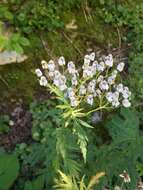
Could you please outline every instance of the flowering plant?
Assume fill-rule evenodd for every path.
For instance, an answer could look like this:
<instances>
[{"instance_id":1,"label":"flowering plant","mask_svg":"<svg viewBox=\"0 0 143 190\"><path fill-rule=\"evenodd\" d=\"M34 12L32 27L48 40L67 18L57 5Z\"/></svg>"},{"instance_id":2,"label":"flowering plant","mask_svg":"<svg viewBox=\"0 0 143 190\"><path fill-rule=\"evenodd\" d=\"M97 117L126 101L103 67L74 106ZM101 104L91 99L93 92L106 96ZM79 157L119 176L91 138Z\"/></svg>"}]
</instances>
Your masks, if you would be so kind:
<instances>
[{"instance_id":1,"label":"flowering plant","mask_svg":"<svg viewBox=\"0 0 143 190\"><path fill-rule=\"evenodd\" d=\"M87 135L85 131L81 126L92 128L89 124L80 118L85 117L94 112L103 110L104 109L108 109L115 108L121 105L125 107L129 107L131 105L130 100L131 93L128 88L121 83L117 82L120 80L120 72L122 72L124 68L125 64L122 62L118 64L114 64L113 57L110 53L108 56L96 57L94 52L84 56L84 61L82 66L77 70L75 63L69 60L68 64L62 55L57 61L51 60L48 63L44 60L41 61L42 71L40 69L36 69L35 71L38 77L40 85L49 88L51 92L56 94L57 99L58 99L62 102L57 107L64 111L62 116L63 120L63 126L66 127L70 125L74 126L71 129L73 134L78 137L78 143L80 147L85 162L86 160L87 144L88 140Z\"/></svg>"},{"instance_id":2,"label":"flowering plant","mask_svg":"<svg viewBox=\"0 0 143 190\"><path fill-rule=\"evenodd\" d=\"M93 112L104 109L108 109L118 107L122 105L125 107L130 107L131 103L130 102L131 93L128 87L123 85L120 81L120 74L123 70L125 65L122 61L118 64L114 63L113 57L110 53L108 56L96 57L94 52L84 56L84 61L81 69L77 69L75 64L71 60L66 64L65 58L62 56L56 61L51 60L47 63L44 59L41 63L43 72L39 69L34 70L39 78L39 82L41 86L49 87L49 89L57 95L57 98L61 100L64 104L56 106L62 109L68 110L69 111L64 113L64 118L68 117L69 115L79 117L83 117Z\"/></svg>"}]
</instances>

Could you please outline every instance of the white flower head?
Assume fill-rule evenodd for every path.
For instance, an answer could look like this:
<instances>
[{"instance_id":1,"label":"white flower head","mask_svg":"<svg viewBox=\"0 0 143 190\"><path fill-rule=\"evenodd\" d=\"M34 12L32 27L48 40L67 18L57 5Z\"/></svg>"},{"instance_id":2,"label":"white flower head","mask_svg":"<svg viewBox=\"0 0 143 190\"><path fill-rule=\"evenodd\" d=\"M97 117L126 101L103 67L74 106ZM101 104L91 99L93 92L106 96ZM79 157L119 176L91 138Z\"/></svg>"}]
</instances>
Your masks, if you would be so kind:
<instances>
[{"instance_id":1,"label":"white flower head","mask_svg":"<svg viewBox=\"0 0 143 190\"><path fill-rule=\"evenodd\" d=\"M87 103L91 105L93 105L94 100L92 99L94 98L93 95L88 95L87 98Z\"/></svg>"},{"instance_id":2,"label":"white flower head","mask_svg":"<svg viewBox=\"0 0 143 190\"><path fill-rule=\"evenodd\" d=\"M112 54L109 54L109 55L105 57L105 63L108 67L112 67L113 65L113 58Z\"/></svg>"},{"instance_id":3,"label":"white flower head","mask_svg":"<svg viewBox=\"0 0 143 190\"><path fill-rule=\"evenodd\" d=\"M112 103L113 108L114 107L118 107L120 104L121 103L117 100L113 100Z\"/></svg>"},{"instance_id":4,"label":"white flower head","mask_svg":"<svg viewBox=\"0 0 143 190\"><path fill-rule=\"evenodd\" d=\"M111 76L110 75L107 79L109 85L111 85L115 83L115 77Z\"/></svg>"},{"instance_id":5,"label":"white flower head","mask_svg":"<svg viewBox=\"0 0 143 190\"><path fill-rule=\"evenodd\" d=\"M67 88L66 83L66 77L63 75L59 75L58 77L56 76L54 77L53 82L55 86L60 87L58 88L62 91L66 89Z\"/></svg>"},{"instance_id":6,"label":"white flower head","mask_svg":"<svg viewBox=\"0 0 143 190\"><path fill-rule=\"evenodd\" d=\"M39 81L40 85L43 86L47 86L48 82L45 76L41 76L40 80Z\"/></svg>"},{"instance_id":7,"label":"white flower head","mask_svg":"<svg viewBox=\"0 0 143 190\"><path fill-rule=\"evenodd\" d=\"M65 84L61 84L59 87L60 90L63 91L67 89L67 86Z\"/></svg>"},{"instance_id":8,"label":"white flower head","mask_svg":"<svg viewBox=\"0 0 143 190\"><path fill-rule=\"evenodd\" d=\"M71 97L70 100L71 106L74 107L78 106L78 102L76 98L75 97Z\"/></svg>"},{"instance_id":9,"label":"white flower head","mask_svg":"<svg viewBox=\"0 0 143 190\"><path fill-rule=\"evenodd\" d=\"M106 95L106 99L109 100L107 101L111 103L113 100L113 93L111 92L107 92Z\"/></svg>"},{"instance_id":10,"label":"white flower head","mask_svg":"<svg viewBox=\"0 0 143 190\"><path fill-rule=\"evenodd\" d=\"M117 70L120 72L122 72L124 68L125 65L126 64L122 62L117 65Z\"/></svg>"},{"instance_id":11,"label":"white flower head","mask_svg":"<svg viewBox=\"0 0 143 190\"><path fill-rule=\"evenodd\" d=\"M103 81L104 77L103 75L100 75L97 79L98 84L99 82Z\"/></svg>"},{"instance_id":12,"label":"white flower head","mask_svg":"<svg viewBox=\"0 0 143 190\"><path fill-rule=\"evenodd\" d=\"M124 107L128 108L129 106L130 108L131 104L129 100L127 99L123 99L122 103Z\"/></svg>"},{"instance_id":13,"label":"white flower head","mask_svg":"<svg viewBox=\"0 0 143 190\"><path fill-rule=\"evenodd\" d=\"M86 87L83 85L80 86L79 95L85 95L86 93Z\"/></svg>"},{"instance_id":14,"label":"white flower head","mask_svg":"<svg viewBox=\"0 0 143 190\"><path fill-rule=\"evenodd\" d=\"M127 99L128 98L131 96L131 92L130 92L128 87L124 87L122 93L123 98Z\"/></svg>"},{"instance_id":15,"label":"white flower head","mask_svg":"<svg viewBox=\"0 0 143 190\"><path fill-rule=\"evenodd\" d=\"M104 80L99 83L99 88L102 90L108 90L109 88L109 86L106 80Z\"/></svg>"},{"instance_id":16,"label":"white flower head","mask_svg":"<svg viewBox=\"0 0 143 190\"><path fill-rule=\"evenodd\" d=\"M85 67L87 65L89 65L91 60L89 55L85 55L84 58L84 63Z\"/></svg>"},{"instance_id":17,"label":"white flower head","mask_svg":"<svg viewBox=\"0 0 143 190\"><path fill-rule=\"evenodd\" d=\"M56 79L61 77L61 73L57 70L54 71L54 76Z\"/></svg>"},{"instance_id":18,"label":"white flower head","mask_svg":"<svg viewBox=\"0 0 143 190\"><path fill-rule=\"evenodd\" d=\"M75 73L72 77L71 81L72 83L72 85L77 86L78 83L76 74Z\"/></svg>"},{"instance_id":19,"label":"white flower head","mask_svg":"<svg viewBox=\"0 0 143 190\"><path fill-rule=\"evenodd\" d=\"M48 75L49 73L49 77L54 77L55 73L54 75L54 72L49 72Z\"/></svg>"},{"instance_id":20,"label":"white flower head","mask_svg":"<svg viewBox=\"0 0 143 190\"><path fill-rule=\"evenodd\" d=\"M131 180L129 175L126 171L125 169L121 175L120 173L119 177L123 178L123 181L126 183L130 183Z\"/></svg>"},{"instance_id":21,"label":"white flower head","mask_svg":"<svg viewBox=\"0 0 143 190\"><path fill-rule=\"evenodd\" d=\"M43 75L41 70L40 69L36 69L35 72L37 76L37 77L41 77Z\"/></svg>"},{"instance_id":22,"label":"white flower head","mask_svg":"<svg viewBox=\"0 0 143 190\"><path fill-rule=\"evenodd\" d=\"M105 65L103 61L102 61L98 64L97 65L97 70L103 72L105 68Z\"/></svg>"},{"instance_id":23,"label":"white flower head","mask_svg":"<svg viewBox=\"0 0 143 190\"><path fill-rule=\"evenodd\" d=\"M91 80L93 81L90 81L87 88L88 90L88 92L93 93L95 92L96 81L95 80Z\"/></svg>"},{"instance_id":24,"label":"white flower head","mask_svg":"<svg viewBox=\"0 0 143 190\"><path fill-rule=\"evenodd\" d=\"M55 68L55 64L53 60L50 60L48 63L47 67L50 72L54 72Z\"/></svg>"},{"instance_id":25,"label":"white flower head","mask_svg":"<svg viewBox=\"0 0 143 190\"><path fill-rule=\"evenodd\" d=\"M54 78L53 83L55 86L59 87L60 85L60 80L58 78Z\"/></svg>"},{"instance_id":26,"label":"white flower head","mask_svg":"<svg viewBox=\"0 0 143 190\"><path fill-rule=\"evenodd\" d=\"M96 92L95 96L96 94L96 96L100 97L102 93L100 89L97 89Z\"/></svg>"},{"instance_id":27,"label":"white flower head","mask_svg":"<svg viewBox=\"0 0 143 190\"><path fill-rule=\"evenodd\" d=\"M67 80L65 76L63 75L62 74L60 78L62 82L62 83L66 83Z\"/></svg>"},{"instance_id":28,"label":"white flower head","mask_svg":"<svg viewBox=\"0 0 143 190\"><path fill-rule=\"evenodd\" d=\"M123 92L123 84L121 83L116 86L116 90L121 93Z\"/></svg>"},{"instance_id":29,"label":"white flower head","mask_svg":"<svg viewBox=\"0 0 143 190\"><path fill-rule=\"evenodd\" d=\"M67 89L67 94L69 98L71 98L75 96L75 94L74 89L70 87L70 88Z\"/></svg>"},{"instance_id":30,"label":"white flower head","mask_svg":"<svg viewBox=\"0 0 143 190\"><path fill-rule=\"evenodd\" d=\"M65 65L66 61L65 63L65 58L62 56L58 59L58 63L60 66Z\"/></svg>"},{"instance_id":31,"label":"white flower head","mask_svg":"<svg viewBox=\"0 0 143 190\"><path fill-rule=\"evenodd\" d=\"M83 76L84 78L89 77L93 77L94 73L92 67L93 66L87 66L83 71Z\"/></svg>"},{"instance_id":32,"label":"white flower head","mask_svg":"<svg viewBox=\"0 0 143 190\"><path fill-rule=\"evenodd\" d=\"M94 61L95 57L95 53L93 52L89 55L89 59L92 61Z\"/></svg>"},{"instance_id":33,"label":"white flower head","mask_svg":"<svg viewBox=\"0 0 143 190\"><path fill-rule=\"evenodd\" d=\"M96 61L94 61L92 65L92 69L94 74L96 74L97 66L98 62Z\"/></svg>"},{"instance_id":34,"label":"white flower head","mask_svg":"<svg viewBox=\"0 0 143 190\"><path fill-rule=\"evenodd\" d=\"M69 73L71 74L75 74L77 72L75 66L75 64L71 61L69 62L68 63L67 68Z\"/></svg>"},{"instance_id":35,"label":"white flower head","mask_svg":"<svg viewBox=\"0 0 143 190\"><path fill-rule=\"evenodd\" d=\"M42 60L41 63L43 69L48 69L48 63L44 60Z\"/></svg>"}]
</instances>

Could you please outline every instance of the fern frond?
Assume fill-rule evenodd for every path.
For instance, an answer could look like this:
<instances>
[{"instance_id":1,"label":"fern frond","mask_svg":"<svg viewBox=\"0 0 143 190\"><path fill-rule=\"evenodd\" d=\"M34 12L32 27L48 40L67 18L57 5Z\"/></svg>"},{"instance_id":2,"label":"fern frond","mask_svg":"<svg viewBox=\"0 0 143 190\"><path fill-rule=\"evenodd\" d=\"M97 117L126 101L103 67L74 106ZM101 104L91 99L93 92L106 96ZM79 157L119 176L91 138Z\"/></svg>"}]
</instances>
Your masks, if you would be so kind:
<instances>
[{"instance_id":1,"label":"fern frond","mask_svg":"<svg viewBox=\"0 0 143 190\"><path fill-rule=\"evenodd\" d=\"M78 190L77 184L76 184L75 180L72 179L72 177L66 175L60 171L57 172L60 174L60 179L59 180L55 180L56 185L54 185L54 188L58 190Z\"/></svg>"}]
</instances>

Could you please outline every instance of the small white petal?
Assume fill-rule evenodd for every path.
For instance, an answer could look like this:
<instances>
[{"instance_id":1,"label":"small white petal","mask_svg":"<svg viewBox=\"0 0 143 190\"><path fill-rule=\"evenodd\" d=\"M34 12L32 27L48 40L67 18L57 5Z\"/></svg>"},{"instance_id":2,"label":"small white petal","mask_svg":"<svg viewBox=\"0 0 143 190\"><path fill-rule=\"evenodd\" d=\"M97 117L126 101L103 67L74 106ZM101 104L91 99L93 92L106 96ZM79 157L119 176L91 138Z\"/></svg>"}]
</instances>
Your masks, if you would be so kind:
<instances>
[{"instance_id":1,"label":"small white petal","mask_svg":"<svg viewBox=\"0 0 143 190\"><path fill-rule=\"evenodd\" d=\"M88 95L87 98L87 103L91 105L93 105L93 95Z\"/></svg>"},{"instance_id":2,"label":"small white petal","mask_svg":"<svg viewBox=\"0 0 143 190\"><path fill-rule=\"evenodd\" d=\"M112 85L113 83L114 85L115 79L113 76L109 76L111 77L108 77L107 82L108 80L108 84Z\"/></svg>"},{"instance_id":3,"label":"small white petal","mask_svg":"<svg viewBox=\"0 0 143 190\"><path fill-rule=\"evenodd\" d=\"M122 91L123 93L123 84L121 83L116 86L116 90L121 93Z\"/></svg>"},{"instance_id":4,"label":"small white petal","mask_svg":"<svg viewBox=\"0 0 143 190\"><path fill-rule=\"evenodd\" d=\"M96 81L95 80L91 80L93 81L90 81L87 88L88 90L88 92L93 93L95 92Z\"/></svg>"},{"instance_id":5,"label":"small white petal","mask_svg":"<svg viewBox=\"0 0 143 190\"><path fill-rule=\"evenodd\" d=\"M53 60L51 60L49 61L47 66L50 72L54 72L55 68L55 64Z\"/></svg>"},{"instance_id":6,"label":"small white petal","mask_svg":"<svg viewBox=\"0 0 143 190\"><path fill-rule=\"evenodd\" d=\"M70 100L71 106L74 107L78 106L78 102L76 98L75 97L71 97Z\"/></svg>"},{"instance_id":7,"label":"small white petal","mask_svg":"<svg viewBox=\"0 0 143 190\"><path fill-rule=\"evenodd\" d=\"M112 101L112 106L117 107L121 104L120 103L119 101Z\"/></svg>"},{"instance_id":8,"label":"small white petal","mask_svg":"<svg viewBox=\"0 0 143 190\"><path fill-rule=\"evenodd\" d=\"M36 69L35 72L38 77L41 77L43 75L41 70L40 69Z\"/></svg>"},{"instance_id":9,"label":"small white petal","mask_svg":"<svg viewBox=\"0 0 143 190\"><path fill-rule=\"evenodd\" d=\"M41 63L43 69L48 69L48 63L44 60L42 60Z\"/></svg>"},{"instance_id":10,"label":"small white petal","mask_svg":"<svg viewBox=\"0 0 143 190\"><path fill-rule=\"evenodd\" d=\"M128 99L124 99L122 102L123 106L126 107L126 108L131 106L131 104L129 100Z\"/></svg>"},{"instance_id":11,"label":"small white petal","mask_svg":"<svg viewBox=\"0 0 143 190\"><path fill-rule=\"evenodd\" d=\"M60 85L59 88L61 91L65 91L63 90L67 89L67 87L64 83L63 85Z\"/></svg>"},{"instance_id":12,"label":"small white petal","mask_svg":"<svg viewBox=\"0 0 143 190\"><path fill-rule=\"evenodd\" d=\"M70 87L70 88L67 89L67 94L69 98L76 96L75 95L74 89Z\"/></svg>"},{"instance_id":13,"label":"small white petal","mask_svg":"<svg viewBox=\"0 0 143 190\"><path fill-rule=\"evenodd\" d=\"M124 68L125 65L126 64L122 62L117 65L117 70L120 72L122 72Z\"/></svg>"},{"instance_id":14,"label":"small white petal","mask_svg":"<svg viewBox=\"0 0 143 190\"><path fill-rule=\"evenodd\" d=\"M107 94L106 92L106 99L111 103L113 100L113 93L112 92L108 92Z\"/></svg>"},{"instance_id":15,"label":"small white petal","mask_svg":"<svg viewBox=\"0 0 143 190\"><path fill-rule=\"evenodd\" d=\"M69 73L72 74L76 74L77 72L76 67L75 69L75 64L71 61L69 62L68 63L67 68Z\"/></svg>"},{"instance_id":16,"label":"small white petal","mask_svg":"<svg viewBox=\"0 0 143 190\"><path fill-rule=\"evenodd\" d=\"M72 85L77 86L78 82L77 80L77 76L75 74L72 76L71 83L72 81Z\"/></svg>"},{"instance_id":17,"label":"small white petal","mask_svg":"<svg viewBox=\"0 0 143 190\"><path fill-rule=\"evenodd\" d=\"M86 89L84 85L82 85L80 86L79 95L85 95L86 93Z\"/></svg>"},{"instance_id":18,"label":"small white petal","mask_svg":"<svg viewBox=\"0 0 143 190\"><path fill-rule=\"evenodd\" d=\"M95 53L93 52L89 55L89 59L92 61L94 61L95 57Z\"/></svg>"},{"instance_id":19,"label":"small white petal","mask_svg":"<svg viewBox=\"0 0 143 190\"><path fill-rule=\"evenodd\" d=\"M94 72L92 68L92 66L87 66L83 71L83 76L84 78L89 77L93 77L94 73Z\"/></svg>"},{"instance_id":20,"label":"small white petal","mask_svg":"<svg viewBox=\"0 0 143 190\"><path fill-rule=\"evenodd\" d=\"M102 90L108 90L109 89L109 85L108 85L107 81L104 80L99 83L99 88Z\"/></svg>"},{"instance_id":21,"label":"small white petal","mask_svg":"<svg viewBox=\"0 0 143 190\"><path fill-rule=\"evenodd\" d=\"M97 70L103 72L105 68L105 65L103 61L102 61L98 64L97 65Z\"/></svg>"},{"instance_id":22,"label":"small white petal","mask_svg":"<svg viewBox=\"0 0 143 190\"><path fill-rule=\"evenodd\" d=\"M109 54L109 55L105 57L105 63L108 67L112 67L113 65L113 58L112 54Z\"/></svg>"},{"instance_id":23,"label":"small white petal","mask_svg":"<svg viewBox=\"0 0 143 190\"><path fill-rule=\"evenodd\" d=\"M65 65L65 59L62 55L58 60L58 63L60 66Z\"/></svg>"},{"instance_id":24,"label":"small white petal","mask_svg":"<svg viewBox=\"0 0 143 190\"><path fill-rule=\"evenodd\" d=\"M122 92L122 96L126 99L130 97L131 96L131 92L129 91L128 87L124 87Z\"/></svg>"},{"instance_id":25,"label":"small white petal","mask_svg":"<svg viewBox=\"0 0 143 190\"><path fill-rule=\"evenodd\" d=\"M57 79L61 77L61 73L57 70L55 70L54 73L54 77Z\"/></svg>"},{"instance_id":26,"label":"small white petal","mask_svg":"<svg viewBox=\"0 0 143 190\"><path fill-rule=\"evenodd\" d=\"M99 82L103 81L104 77L103 75L100 75L97 79L98 84Z\"/></svg>"},{"instance_id":27,"label":"small white petal","mask_svg":"<svg viewBox=\"0 0 143 190\"><path fill-rule=\"evenodd\" d=\"M49 72L48 75L49 73L49 77L54 77L54 72Z\"/></svg>"},{"instance_id":28,"label":"small white petal","mask_svg":"<svg viewBox=\"0 0 143 190\"><path fill-rule=\"evenodd\" d=\"M60 83L60 80L55 78L54 77L53 84L58 87L59 87Z\"/></svg>"},{"instance_id":29,"label":"small white petal","mask_svg":"<svg viewBox=\"0 0 143 190\"><path fill-rule=\"evenodd\" d=\"M90 56L89 55L85 55L84 60L84 65L89 65L89 64L91 60L90 61Z\"/></svg>"},{"instance_id":30,"label":"small white petal","mask_svg":"<svg viewBox=\"0 0 143 190\"><path fill-rule=\"evenodd\" d=\"M101 95L101 90L99 89L96 90L96 95L100 97Z\"/></svg>"},{"instance_id":31,"label":"small white petal","mask_svg":"<svg viewBox=\"0 0 143 190\"><path fill-rule=\"evenodd\" d=\"M39 81L41 86L47 86L48 83L46 78L47 77L43 76L39 79L41 80Z\"/></svg>"}]
</instances>

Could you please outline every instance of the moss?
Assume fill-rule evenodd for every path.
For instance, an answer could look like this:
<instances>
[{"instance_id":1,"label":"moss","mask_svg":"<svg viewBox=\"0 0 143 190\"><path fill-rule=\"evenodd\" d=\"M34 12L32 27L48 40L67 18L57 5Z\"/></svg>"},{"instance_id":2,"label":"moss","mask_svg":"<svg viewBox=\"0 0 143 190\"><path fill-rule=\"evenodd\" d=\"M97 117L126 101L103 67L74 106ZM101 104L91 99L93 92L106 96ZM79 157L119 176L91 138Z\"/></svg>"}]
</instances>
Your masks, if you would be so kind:
<instances>
[{"instance_id":1,"label":"moss","mask_svg":"<svg viewBox=\"0 0 143 190\"><path fill-rule=\"evenodd\" d=\"M0 83L1 88L0 93L0 99L2 100L12 98L23 98L27 102L31 101L31 98L32 100L34 94L34 90L36 87L36 77L35 79L34 74L32 75L31 71L33 66L29 63L20 63L18 64L6 65L1 68L0 73L1 78Z\"/></svg>"}]
</instances>

